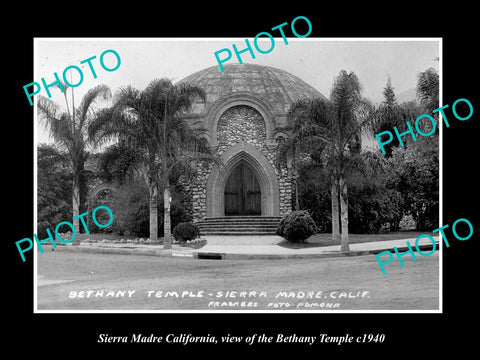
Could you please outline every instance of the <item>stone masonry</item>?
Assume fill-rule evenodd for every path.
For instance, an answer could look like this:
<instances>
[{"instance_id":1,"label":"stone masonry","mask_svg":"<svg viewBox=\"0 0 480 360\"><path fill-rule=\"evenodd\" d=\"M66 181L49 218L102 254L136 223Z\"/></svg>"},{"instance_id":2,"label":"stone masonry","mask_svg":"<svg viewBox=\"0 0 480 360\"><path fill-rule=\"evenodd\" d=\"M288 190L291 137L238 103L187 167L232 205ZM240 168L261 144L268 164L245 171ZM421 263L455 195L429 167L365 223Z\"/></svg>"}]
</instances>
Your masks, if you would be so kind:
<instances>
[{"instance_id":1,"label":"stone masonry","mask_svg":"<svg viewBox=\"0 0 480 360\"><path fill-rule=\"evenodd\" d=\"M215 154L220 156L230 147L242 141L247 143L253 146L261 152L268 160L274 169L279 183L280 199L280 215L283 215L291 211L292 193L292 182L288 175L287 169L283 168L279 171L276 166L275 161L275 150L267 147L265 123L260 113L251 107L246 105L237 105L228 109L221 115L217 125L218 145L215 150ZM198 177L196 182L185 187L191 192L193 215L194 221L198 221L206 217L206 185L208 177L213 166L212 164L200 163L198 169Z\"/></svg>"}]
</instances>

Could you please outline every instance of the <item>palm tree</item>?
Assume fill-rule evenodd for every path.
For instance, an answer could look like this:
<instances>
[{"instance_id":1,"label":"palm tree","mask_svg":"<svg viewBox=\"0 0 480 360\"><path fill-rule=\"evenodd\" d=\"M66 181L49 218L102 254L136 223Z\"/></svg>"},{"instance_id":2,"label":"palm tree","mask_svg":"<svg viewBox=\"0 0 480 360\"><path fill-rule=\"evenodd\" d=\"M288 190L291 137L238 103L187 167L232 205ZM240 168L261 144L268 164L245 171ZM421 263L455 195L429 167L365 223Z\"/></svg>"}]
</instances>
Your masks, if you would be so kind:
<instances>
[{"instance_id":1,"label":"palm tree","mask_svg":"<svg viewBox=\"0 0 480 360\"><path fill-rule=\"evenodd\" d=\"M71 113L67 97L68 86L62 83L66 106L66 112L62 111L58 104L40 95L37 103L39 118L50 133L58 147L67 153L73 174L72 197L73 226L78 234L80 230L79 225L79 218L74 219L79 215L81 206L80 191L81 180L84 170L84 166L88 156L87 145L89 145L89 140L87 132L87 128L95 116L94 104L99 100L106 100L111 97L110 89L103 84L91 89L84 95L78 108L74 107L74 94L72 88L72 96Z\"/></svg>"},{"instance_id":2,"label":"palm tree","mask_svg":"<svg viewBox=\"0 0 480 360\"><path fill-rule=\"evenodd\" d=\"M346 173L359 168L359 164L372 163L376 156L369 152L361 153L361 133L369 124L372 120L372 105L361 94L361 89L359 81L355 73L342 70L335 80L332 89L329 99L320 98L307 100L300 100L294 103L288 113L289 120L293 123L293 133L291 139L286 145L291 147L290 151L280 150L281 152L293 154L293 150L307 155L319 162L323 162L324 168L328 170L331 181L332 225L332 236L338 239L340 234L341 251L349 251L348 236L348 199L347 184L345 180Z\"/></svg>"},{"instance_id":3,"label":"palm tree","mask_svg":"<svg viewBox=\"0 0 480 360\"><path fill-rule=\"evenodd\" d=\"M143 90L138 90L130 86L122 88L116 93L113 106L100 114L89 128L90 135L100 143L114 139L122 140L137 151L136 161L132 162L138 174L142 176L148 185L150 201L150 239L158 239L158 197L161 189L164 200L164 249L171 249L171 225L170 212L172 179L181 175L186 179L193 177L196 173L195 160L204 159L212 159L208 148L194 133L181 116L189 110L196 99L205 100L205 94L203 90L195 86L185 83L173 85L170 80L164 78L154 80Z\"/></svg>"}]
</instances>

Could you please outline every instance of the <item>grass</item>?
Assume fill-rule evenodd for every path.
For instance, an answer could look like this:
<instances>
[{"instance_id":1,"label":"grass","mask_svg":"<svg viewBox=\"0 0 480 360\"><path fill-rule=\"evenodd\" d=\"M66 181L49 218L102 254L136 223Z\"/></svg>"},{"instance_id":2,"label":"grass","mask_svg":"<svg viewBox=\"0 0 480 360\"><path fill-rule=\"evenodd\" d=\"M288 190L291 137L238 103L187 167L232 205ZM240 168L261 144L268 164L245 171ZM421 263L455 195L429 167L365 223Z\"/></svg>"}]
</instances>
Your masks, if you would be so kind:
<instances>
[{"instance_id":1,"label":"grass","mask_svg":"<svg viewBox=\"0 0 480 360\"><path fill-rule=\"evenodd\" d=\"M396 232L377 234L349 234L349 244L382 241L394 240L398 240L410 238L415 238L425 233L426 232L412 231L400 231ZM307 239L304 243L292 243L285 240L278 244L286 248L293 248L291 249L299 248L318 247L336 245L340 245L339 240L334 240L330 233L323 233L321 234L316 234Z\"/></svg>"},{"instance_id":2,"label":"grass","mask_svg":"<svg viewBox=\"0 0 480 360\"><path fill-rule=\"evenodd\" d=\"M425 233L426 232L414 231L401 231L397 232L394 232L378 234L349 234L349 244L383 241L407 239L408 238L415 238ZM323 233L321 234L316 234L307 239L304 243L294 243L284 240L277 245L292 249L329 246L334 245L340 245L339 240L334 240L330 233ZM98 233L94 234L78 234L77 236L81 242L87 239L100 242L104 239L110 242L118 241L122 239L132 241L139 238L135 236L120 235L112 233ZM199 248L204 246L206 242L198 242L200 243L184 244L186 243L177 244L181 246ZM163 245L163 238L159 238L157 241L143 244L159 245Z\"/></svg>"}]
</instances>

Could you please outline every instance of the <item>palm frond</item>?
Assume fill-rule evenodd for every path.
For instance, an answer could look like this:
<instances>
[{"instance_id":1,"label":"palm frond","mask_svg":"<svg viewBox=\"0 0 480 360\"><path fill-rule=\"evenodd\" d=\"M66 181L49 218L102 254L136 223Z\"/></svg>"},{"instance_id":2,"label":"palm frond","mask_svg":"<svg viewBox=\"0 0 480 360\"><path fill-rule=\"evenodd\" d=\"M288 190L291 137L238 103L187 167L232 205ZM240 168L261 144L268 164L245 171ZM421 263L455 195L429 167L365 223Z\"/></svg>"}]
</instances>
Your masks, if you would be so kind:
<instances>
[{"instance_id":1,"label":"palm frond","mask_svg":"<svg viewBox=\"0 0 480 360\"><path fill-rule=\"evenodd\" d=\"M339 145L343 148L351 145L352 140L360 139L362 131L371 129L376 120L376 116L375 107L371 101L364 97L360 97L354 112L355 121L353 121L345 127L344 132L343 143Z\"/></svg>"},{"instance_id":2,"label":"palm frond","mask_svg":"<svg viewBox=\"0 0 480 360\"><path fill-rule=\"evenodd\" d=\"M181 83L174 86L174 100L172 104L168 103L170 110L171 108L171 113L177 114L181 114L190 110L192 105L196 100L205 101L206 97L205 91L201 88L187 83Z\"/></svg>"},{"instance_id":3,"label":"palm frond","mask_svg":"<svg viewBox=\"0 0 480 360\"><path fill-rule=\"evenodd\" d=\"M87 115L92 111L92 107L94 103L98 100L108 100L111 96L111 92L108 86L104 85L99 85L87 91L87 93L83 97L78 110L79 128L82 129L84 124L87 119Z\"/></svg>"},{"instance_id":4,"label":"palm frond","mask_svg":"<svg viewBox=\"0 0 480 360\"><path fill-rule=\"evenodd\" d=\"M38 98L37 105L39 116L44 119L48 121L48 119L57 118L59 117L60 109L58 105L56 103L49 99L39 94Z\"/></svg>"},{"instance_id":5,"label":"palm frond","mask_svg":"<svg viewBox=\"0 0 480 360\"><path fill-rule=\"evenodd\" d=\"M117 139L120 135L124 135L125 138L128 138L128 132L134 133L135 129L133 123L127 115L120 113L116 113L111 107L106 109L103 109L98 112L89 124L87 129L88 135L88 141L92 143L96 147L112 140Z\"/></svg>"},{"instance_id":6,"label":"palm frond","mask_svg":"<svg viewBox=\"0 0 480 360\"><path fill-rule=\"evenodd\" d=\"M39 96L37 104L37 108L40 122L42 123L44 128L48 131L56 143L65 148L71 153L74 141L73 140L72 123L69 115L61 111L58 105L49 99L42 96Z\"/></svg>"},{"instance_id":7,"label":"palm frond","mask_svg":"<svg viewBox=\"0 0 480 360\"><path fill-rule=\"evenodd\" d=\"M345 157L342 171L348 174L356 173L361 174L364 178L369 179L375 178L378 174L386 169L388 165L388 160L382 155L377 152L369 151L364 151L354 154L350 154Z\"/></svg>"}]
</instances>

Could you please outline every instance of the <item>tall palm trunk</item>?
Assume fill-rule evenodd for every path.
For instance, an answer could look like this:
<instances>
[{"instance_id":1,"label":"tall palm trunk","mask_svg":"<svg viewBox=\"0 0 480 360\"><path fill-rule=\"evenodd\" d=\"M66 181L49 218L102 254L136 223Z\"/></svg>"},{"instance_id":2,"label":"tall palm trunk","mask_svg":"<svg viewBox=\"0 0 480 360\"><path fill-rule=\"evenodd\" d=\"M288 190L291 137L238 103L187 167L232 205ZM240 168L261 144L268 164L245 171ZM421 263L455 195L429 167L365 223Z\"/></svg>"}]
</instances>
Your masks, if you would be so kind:
<instances>
[{"instance_id":1,"label":"tall palm trunk","mask_svg":"<svg viewBox=\"0 0 480 360\"><path fill-rule=\"evenodd\" d=\"M341 173L339 177L340 197L340 204L341 226L341 251L350 251L349 245L348 230L348 198L347 187L346 183L344 179L344 175Z\"/></svg>"},{"instance_id":2,"label":"tall palm trunk","mask_svg":"<svg viewBox=\"0 0 480 360\"><path fill-rule=\"evenodd\" d=\"M150 239L153 240L158 240L158 188L156 184L150 186L150 190L149 215L149 219Z\"/></svg>"},{"instance_id":3,"label":"tall palm trunk","mask_svg":"<svg viewBox=\"0 0 480 360\"><path fill-rule=\"evenodd\" d=\"M163 129L164 153L163 151L164 158L162 159L164 182L164 245L164 249L172 249L171 232L170 204L171 196L167 170L167 131L168 111L167 113L168 105L168 97L169 93L167 92L165 96L165 106L163 124Z\"/></svg>"},{"instance_id":4,"label":"tall palm trunk","mask_svg":"<svg viewBox=\"0 0 480 360\"><path fill-rule=\"evenodd\" d=\"M79 238L78 236L80 232L79 221L78 217L80 208L80 175L77 171L73 176L72 195L72 200L73 224L76 234L76 236L72 244L77 246L79 243Z\"/></svg>"},{"instance_id":5,"label":"tall palm trunk","mask_svg":"<svg viewBox=\"0 0 480 360\"><path fill-rule=\"evenodd\" d=\"M332 175L331 196L331 207L332 213L331 217L332 225L332 235L333 239L338 240L339 240L340 235L339 212L338 190L337 183L337 179L335 175L335 174Z\"/></svg>"},{"instance_id":6,"label":"tall palm trunk","mask_svg":"<svg viewBox=\"0 0 480 360\"><path fill-rule=\"evenodd\" d=\"M171 230L171 226L170 207L171 193L169 184L167 184L164 189L164 249L171 249L172 247Z\"/></svg>"},{"instance_id":7,"label":"tall palm trunk","mask_svg":"<svg viewBox=\"0 0 480 360\"><path fill-rule=\"evenodd\" d=\"M300 210L299 201L299 197L298 180L299 180L297 164L294 157L294 173L292 177L292 181L294 182L295 190L295 209L296 211Z\"/></svg>"}]
</instances>

